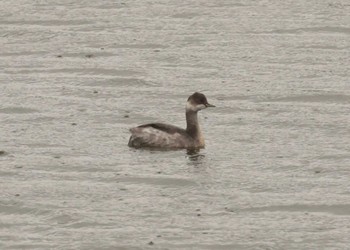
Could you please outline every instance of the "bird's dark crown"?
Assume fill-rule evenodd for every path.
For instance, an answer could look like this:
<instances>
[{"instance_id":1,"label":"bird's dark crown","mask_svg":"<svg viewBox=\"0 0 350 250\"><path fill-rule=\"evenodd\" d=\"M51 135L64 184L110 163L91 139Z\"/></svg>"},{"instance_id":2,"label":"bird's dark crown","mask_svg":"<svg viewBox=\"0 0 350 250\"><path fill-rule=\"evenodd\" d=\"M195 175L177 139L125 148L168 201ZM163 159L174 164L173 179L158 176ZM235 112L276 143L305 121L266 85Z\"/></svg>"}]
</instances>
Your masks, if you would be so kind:
<instances>
[{"instance_id":1,"label":"bird's dark crown","mask_svg":"<svg viewBox=\"0 0 350 250\"><path fill-rule=\"evenodd\" d=\"M197 92L195 92L195 93L191 95L188 99L188 101L190 101L195 104L197 105L202 104L207 105L208 103L206 96L204 94Z\"/></svg>"}]
</instances>

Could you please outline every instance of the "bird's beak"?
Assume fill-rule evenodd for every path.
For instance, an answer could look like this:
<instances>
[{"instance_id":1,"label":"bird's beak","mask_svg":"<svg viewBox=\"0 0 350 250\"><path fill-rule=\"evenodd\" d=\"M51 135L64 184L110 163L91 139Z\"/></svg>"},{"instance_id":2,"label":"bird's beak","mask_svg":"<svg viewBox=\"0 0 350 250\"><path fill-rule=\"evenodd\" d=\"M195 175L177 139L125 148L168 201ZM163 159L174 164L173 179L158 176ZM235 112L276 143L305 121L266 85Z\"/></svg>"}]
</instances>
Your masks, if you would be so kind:
<instances>
[{"instance_id":1,"label":"bird's beak","mask_svg":"<svg viewBox=\"0 0 350 250\"><path fill-rule=\"evenodd\" d=\"M216 107L216 106L208 103L204 106L209 107Z\"/></svg>"}]
</instances>

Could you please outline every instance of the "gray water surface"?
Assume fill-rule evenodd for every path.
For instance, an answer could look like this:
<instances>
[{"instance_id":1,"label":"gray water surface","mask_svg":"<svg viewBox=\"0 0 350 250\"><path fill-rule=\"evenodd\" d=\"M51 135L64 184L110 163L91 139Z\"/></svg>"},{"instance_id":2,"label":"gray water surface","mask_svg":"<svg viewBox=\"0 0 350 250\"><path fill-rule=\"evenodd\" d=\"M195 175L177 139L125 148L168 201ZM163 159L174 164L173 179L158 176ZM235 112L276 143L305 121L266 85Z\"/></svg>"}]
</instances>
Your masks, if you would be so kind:
<instances>
[{"instance_id":1,"label":"gray water surface","mask_svg":"<svg viewBox=\"0 0 350 250\"><path fill-rule=\"evenodd\" d=\"M289 0L206 1L202 0L126 1L61 1L1 0L0 8L0 249L281 249L349 249L350 243L350 81L350 3L346 0L317 1ZM130 127L149 122L165 122L184 127L184 109L186 98L195 91L202 91L217 108L202 111L200 116L207 147L199 152L134 150L127 147Z\"/></svg>"}]
</instances>

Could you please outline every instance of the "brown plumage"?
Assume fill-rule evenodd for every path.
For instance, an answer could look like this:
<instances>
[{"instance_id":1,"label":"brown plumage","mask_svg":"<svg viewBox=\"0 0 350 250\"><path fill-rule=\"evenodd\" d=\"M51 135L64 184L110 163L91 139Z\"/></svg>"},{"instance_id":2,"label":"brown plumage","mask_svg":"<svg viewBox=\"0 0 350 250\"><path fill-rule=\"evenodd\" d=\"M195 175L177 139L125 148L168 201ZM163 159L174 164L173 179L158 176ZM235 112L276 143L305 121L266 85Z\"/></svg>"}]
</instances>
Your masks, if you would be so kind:
<instances>
[{"instance_id":1,"label":"brown plumage","mask_svg":"<svg viewBox=\"0 0 350 250\"><path fill-rule=\"evenodd\" d=\"M135 148L162 148L166 149L189 148L203 148L205 145L198 121L197 112L208 107L216 107L213 105L209 104L205 96L201 93L196 92L188 98L186 106L186 116L187 128L183 129L175 126L161 123L154 123L142 125L130 129L131 135L128 145Z\"/></svg>"}]
</instances>

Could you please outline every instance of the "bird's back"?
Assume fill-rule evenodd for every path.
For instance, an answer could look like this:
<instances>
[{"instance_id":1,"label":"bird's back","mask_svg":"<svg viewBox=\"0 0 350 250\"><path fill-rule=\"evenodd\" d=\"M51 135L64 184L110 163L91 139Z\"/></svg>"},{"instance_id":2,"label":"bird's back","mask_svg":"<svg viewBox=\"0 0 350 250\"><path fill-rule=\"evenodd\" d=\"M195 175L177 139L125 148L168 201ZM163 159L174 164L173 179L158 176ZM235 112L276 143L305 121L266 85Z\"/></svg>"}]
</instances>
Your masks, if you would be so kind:
<instances>
[{"instance_id":1,"label":"bird's back","mask_svg":"<svg viewBox=\"0 0 350 250\"><path fill-rule=\"evenodd\" d=\"M130 129L131 135L128 145L131 147L140 148L144 147L157 148L189 148L194 147L194 141L187 133L184 129L171 125L160 123L152 123L143 125Z\"/></svg>"}]
</instances>

